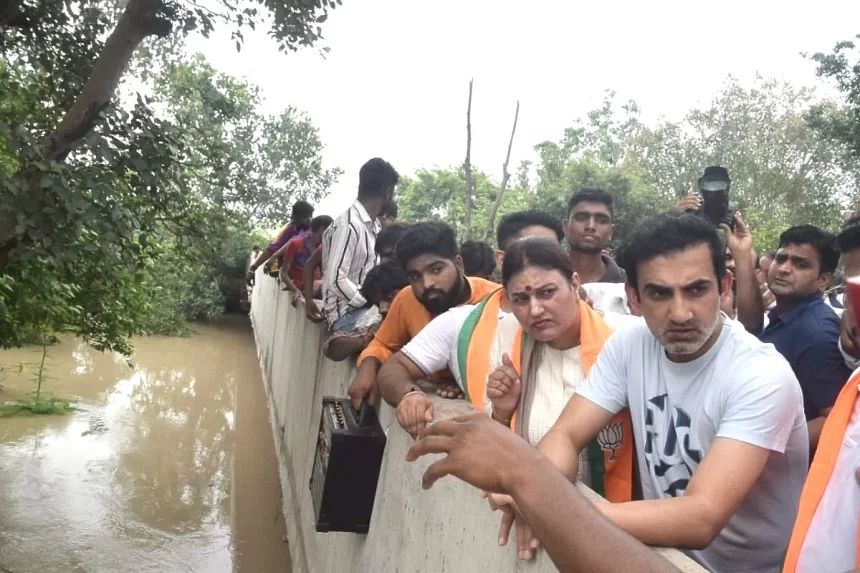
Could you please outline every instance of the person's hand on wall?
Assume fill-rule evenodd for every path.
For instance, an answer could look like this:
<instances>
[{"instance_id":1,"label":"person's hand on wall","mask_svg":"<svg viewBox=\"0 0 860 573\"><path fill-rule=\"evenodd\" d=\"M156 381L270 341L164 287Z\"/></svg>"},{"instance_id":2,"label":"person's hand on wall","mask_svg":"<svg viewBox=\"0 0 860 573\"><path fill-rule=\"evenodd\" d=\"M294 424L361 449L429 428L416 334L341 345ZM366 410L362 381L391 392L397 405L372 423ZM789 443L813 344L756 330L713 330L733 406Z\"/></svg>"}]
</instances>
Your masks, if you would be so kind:
<instances>
[{"instance_id":1,"label":"person's hand on wall","mask_svg":"<svg viewBox=\"0 0 860 573\"><path fill-rule=\"evenodd\" d=\"M539 547L539 543L531 528L520 513L513 498L505 494L488 494L487 495L492 511L502 511L500 527L498 537L499 546L505 546L508 542L512 525L516 525L517 543L517 554L519 559L526 560L532 559Z\"/></svg>"},{"instance_id":2,"label":"person's hand on wall","mask_svg":"<svg viewBox=\"0 0 860 573\"><path fill-rule=\"evenodd\" d=\"M406 460L412 462L427 454L447 454L429 466L422 479L423 489L430 489L438 479L451 475L489 493L508 493L513 487L515 480L523 478L535 459L541 459L541 454L516 434L483 414L472 414L438 422L421 431L416 442L407 453Z\"/></svg>"},{"instance_id":3,"label":"person's hand on wall","mask_svg":"<svg viewBox=\"0 0 860 573\"><path fill-rule=\"evenodd\" d=\"M371 406L375 406L378 400L379 393L376 381L376 369L364 368L359 368L348 389L348 394L351 399L353 407L357 410L361 407L362 402L366 402Z\"/></svg>"},{"instance_id":4,"label":"person's hand on wall","mask_svg":"<svg viewBox=\"0 0 860 573\"><path fill-rule=\"evenodd\" d=\"M503 354L503 362L488 378L486 394L493 404L493 415L498 420L510 420L516 410L520 398L521 388L521 379L508 354Z\"/></svg>"},{"instance_id":5,"label":"person's hand on wall","mask_svg":"<svg viewBox=\"0 0 860 573\"><path fill-rule=\"evenodd\" d=\"M442 383L437 386L436 393L441 397L448 399L458 399L464 397L464 394L460 388L460 387L455 384L446 383Z\"/></svg>"},{"instance_id":6,"label":"person's hand on wall","mask_svg":"<svg viewBox=\"0 0 860 573\"><path fill-rule=\"evenodd\" d=\"M419 432L425 428L428 423L432 422L434 413L433 404L429 397L422 392L411 392L401 399L396 409L396 414L398 422L402 428L410 434L413 438L417 437Z\"/></svg>"},{"instance_id":7,"label":"person's hand on wall","mask_svg":"<svg viewBox=\"0 0 860 573\"><path fill-rule=\"evenodd\" d=\"M324 320L324 316L321 312L316 305L314 300L310 299L305 299L305 305L306 315L309 320L314 323L319 323Z\"/></svg>"}]
</instances>

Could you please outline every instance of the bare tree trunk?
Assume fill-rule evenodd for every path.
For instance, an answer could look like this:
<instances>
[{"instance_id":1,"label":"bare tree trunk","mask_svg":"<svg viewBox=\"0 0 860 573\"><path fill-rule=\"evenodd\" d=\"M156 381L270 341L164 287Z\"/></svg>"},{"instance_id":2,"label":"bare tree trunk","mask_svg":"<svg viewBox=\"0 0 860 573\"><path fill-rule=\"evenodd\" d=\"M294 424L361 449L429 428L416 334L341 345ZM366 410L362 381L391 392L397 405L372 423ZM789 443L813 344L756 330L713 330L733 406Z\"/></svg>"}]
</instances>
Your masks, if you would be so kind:
<instances>
[{"instance_id":1,"label":"bare tree trunk","mask_svg":"<svg viewBox=\"0 0 860 573\"><path fill-rule=\"evenodd\" d=\"M90 76L77 99L65 115L56 129L43 144L43 156L45 161L63 162L72 150L74 145L91 130L100 112L110 101L137 48L145 38L152 35L163 37L171 32L171 22L159 15L158 11L161 6L161 0L130 0L125 9L116 27L106 41L102 52L95 63ZM7 265L10 251L22 240L15 235L15 213L0 214L0 271ZM46 199L40 183L40 172L17 174L25 182L27 201L36 204L36 210Z\"/></svg>"},{"instance_id":2,"label":"bare tree trunk","mask_svg":"<svg viewBox=\"0 0 860 573\"><path fill-rule=\"evenodd\" d=\"M506 156L503 166L503 174L497 197L492 208L484 235L484 240L489 241L493 233L495 226L495 220L501 203L506 192L508 183L510 178L509 167L509 162L514 138L517 125L520 106L520 102L517 101L514 120Z\"/></svg>"},{"instance_id":3,"label":"bare tree trunk","mask_svg":"<svg viewBox=\"0 0 860 573\"><path fill-rule=\"evenodd\" d=\"M474 186L472 175L471 158L471 112L473 85L473 80L470 80L469 87L469 93L467 111L467 140L466 155L464 164L465 178L465 218L464 225L465 229L463 237L460 239L464 242L469 240L471 233Z\"/></svg>"}]
</instances>

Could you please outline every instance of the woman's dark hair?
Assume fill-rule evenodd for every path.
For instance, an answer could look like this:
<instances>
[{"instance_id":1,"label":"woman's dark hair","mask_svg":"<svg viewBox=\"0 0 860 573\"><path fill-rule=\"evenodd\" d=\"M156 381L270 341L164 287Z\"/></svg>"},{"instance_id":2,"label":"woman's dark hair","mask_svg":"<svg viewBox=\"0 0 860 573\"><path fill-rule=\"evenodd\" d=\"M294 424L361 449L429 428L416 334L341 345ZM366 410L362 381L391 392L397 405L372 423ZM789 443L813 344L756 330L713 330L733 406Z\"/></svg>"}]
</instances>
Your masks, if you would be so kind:
<instances>
[{"instance_id":1,"label":"woman's dark hair","mask_svg":"<svg viewBox=\"0 0 860 573\"><path fill-rule=\"evenodd\" d=\"M495 253L489 244L484 241L467 241L460 246L460 255L463 261L464 273L468 276L473 276L485 278L489 278L496 269Z\"/></svg>"},{"instance_id":2,"label":"woman's dark hair","mask_svg":"<svg viewBox=\"0 0 860 573\"><path fill-rule=\"evenodd\" d=\"M325 215L320 215L312 219L311 224L311 231L315 232L320 229L325 229L329 227L333 222L332 216Z\"/></svg>"},{"instance_id":3,"label":"woman's dark hair","mask_svg":"<svg viewBox=\"0 0 860 573\"><path fill-rule=\"evenodd\" d=\"M655 217L636 227L626 239L620 251L618 262L627 274L627 282L638 291L638 264L646 262L660 256L681 252L689 248L703 244L708 246L719 286L726 272L725 247L716 229L704 219L688 213L672 212Z\"/></svg>"},{"instance_id":4,"label":"woman's dark hair","mask_svg":"<svg viewBox=\"0 0 860 573\"><path fill-rule=\"evenodd\" d=\"M314 211L314 207L308 202L303 200L297 200L292 207L291 216L293 220L303 216L312 216Z\"/></svg>"},{"instance_id":5,"label":"woman's dark hair","mask_svg":"<svg viewBox=\"0 0 860 573\"><path fill-rule=\"evenodd\" d=\"M375 266L369 271L360 290L366 300L375 304L384 299L393 292L406 288L409 284L409 280L405 271L399 264L392 262L386 262Z\"/></svg>"},{"instance_id":6,"label":"woman's dark hair","mask_svg":"<svg viewBox=\"0 0 860 573\"><path fill-rule=\"evenodd\" d=\"M564 238L564 230L562 221L556 216L546 212L538 210L523 211L514 212L504 216L498 226L497 233L497 245L500 250L506 250L507 246L513 241L518 239L523 229L534 226L542 226L555 232L558 238L559 242Z\"/></svg>"},{"instance_id":7,"label":"woman's dark hair","mask_svg":"<svg viewBox=\"0 0 860 573\"><path fill-rule=\"evenodd\" d=\"M455 232L453 228L443 222L424 222L411 225L397 244L396 255L398 261L405 269L411 260L421 255L432 254L454 261L458 255L458 251Z\"/></svg>"},{"instance_id":8,"label":"woman's dark hair","mask_svg":"<svg viewBox=\"0 0 860 573\"><path fill-rule=\"evenodd\" d=\"M539 237L535 236L523 238L515 242L506 250L502 268L502 284L506 287L509 280L516 274L522 272L525 267L530 265L550 270L557 270L570 279L574 272L569 256L564 250L559 243L547 237Z\"/></svg>"}]
</instances>

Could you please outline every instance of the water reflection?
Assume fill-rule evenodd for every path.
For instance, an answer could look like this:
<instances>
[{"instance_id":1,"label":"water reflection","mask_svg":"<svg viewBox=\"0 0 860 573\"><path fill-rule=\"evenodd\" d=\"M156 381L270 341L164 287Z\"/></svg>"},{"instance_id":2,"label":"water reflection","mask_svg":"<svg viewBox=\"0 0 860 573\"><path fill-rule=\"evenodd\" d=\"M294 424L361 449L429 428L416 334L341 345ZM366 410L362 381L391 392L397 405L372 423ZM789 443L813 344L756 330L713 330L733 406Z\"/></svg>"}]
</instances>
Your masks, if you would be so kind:
<instances>
[{"instance_id":1,"label":"water reflection","mask_svg":"<svg viewBox=\"0 0 860 573\"><path fill-rule=\"evenodd\" d=\"M49 390L58 396L78 398L80 410L67 417L0 419L0 556L0 565L15 573L30 571L230 571L232 566L230 526L230 498L235 437L234 426L238 379L260 385L250 331L232 326L201 327L199 335L185 339L152 337L135 341L134 371L122 356L98 353L71 339L51 349ZM31 373L6 376L2 399L24 395L32 389ZM32 359L37 349L0 352L0 364Z\"/></svg>"}]
</instances>

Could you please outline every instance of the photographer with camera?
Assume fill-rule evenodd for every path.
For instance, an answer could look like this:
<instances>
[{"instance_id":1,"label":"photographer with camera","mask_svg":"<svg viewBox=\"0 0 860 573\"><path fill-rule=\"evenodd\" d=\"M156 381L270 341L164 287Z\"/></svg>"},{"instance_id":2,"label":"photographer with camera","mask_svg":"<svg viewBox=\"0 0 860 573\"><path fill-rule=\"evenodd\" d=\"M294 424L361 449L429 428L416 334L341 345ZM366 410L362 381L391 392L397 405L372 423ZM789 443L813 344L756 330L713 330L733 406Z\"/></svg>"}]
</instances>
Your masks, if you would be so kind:
<instances>
[{"instance_id":1,"label":"photographer with camera","mask_svg":"<svg viewBox=\"0 0 860 573\"><path fill-rule=\"evenodd\" d=\"M716 228L723 229L725 236L725 251L726 267L733 277L733 286L722 295L721 308L728 316L739 321L749 332L758 335L764 326L765 305L762 296L762 292L756 273L756 255L752 245L752 236L739 213L735 209L729 198L731 180L727 169L719 166L707 167L698 181L699 195L690 195L679 202L677 210L681 212L688 212L706 220Z\"/></svg>"}]
</instances>

